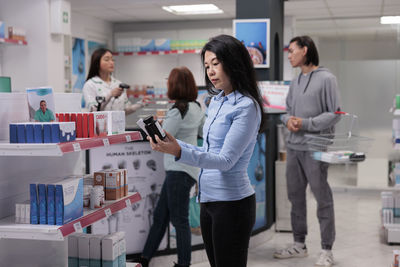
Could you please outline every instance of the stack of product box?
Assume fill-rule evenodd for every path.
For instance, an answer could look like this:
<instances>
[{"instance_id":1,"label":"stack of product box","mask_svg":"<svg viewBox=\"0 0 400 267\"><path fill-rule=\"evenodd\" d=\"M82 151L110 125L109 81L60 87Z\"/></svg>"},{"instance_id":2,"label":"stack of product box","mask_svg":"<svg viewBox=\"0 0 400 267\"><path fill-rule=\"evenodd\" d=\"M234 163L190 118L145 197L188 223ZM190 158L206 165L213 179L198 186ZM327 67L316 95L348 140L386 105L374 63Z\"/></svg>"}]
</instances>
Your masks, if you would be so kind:
<instances>
[{"instance_id":1,"label":"stack of product box","mask_svg":"<svg viewBox=\"0 0 400 267\"><path fill-rule=\"evenodd\" d=\"M384 191L381 193L382 203L382 218L383 224L399 224L400 222L400 192Z\"/></svg>"},{"instance_id":2,"label":"stack of product box","mask_svg":"<svg viewBox=\"0 0 400 267\"><path fill-rule=\"evenodd\" d=\"M125 111L101 111L99 112L94 112L72 113L56 113L56 117L57 121L62 122L74 122L76 126L76 138L86 138L116 134L124 133L125 129Z\"/></svg>"},{"instance_id":3,"label":"stack of product box","mask_svg":"<svg viewBox=\"0 0 400 267\"><path fill-rule=\"evenodd\" d=\"M99 185L104 187L105 199L108 200L116 200L123 197L128 195L127 171L126 169L116 169L118 170L100 171L94 172L93 177L93 186Z\"/></svg>"},{"instance_id":4,"label":"stack of product box","mask_svg":"<svg viewBox=\"0 0 400 267\"><path fill-rule=\"evenodd\" d=\"M26 123L10 123L9 127L10 137L10 143L60 143L64 142L73 141L76 139L75 124L72 122L28 122Z\"/></svg>"},{"instance_id":5,"label":"stack of product box","mask_svg":"<svg viewBox=\"0 0 400 267\"><path fill-rule=\"evenodd\" d=\"M36 224L63 225L83 216L83 178L71 177L52 184L30 184L30 224Z\"/></svg>"},{"instance_id":6,"label":"stack of product box","mask_svg":"<svg viewBox=\"0 0 400 267\"><path fill-rule=\"evenodd\" d=\"M68 266L71 267L85 266L98 267L126 267L126 249L125 232L117 232L109 235L76 234L73 234L68 237Z\"/></svg>"}]
</instances>

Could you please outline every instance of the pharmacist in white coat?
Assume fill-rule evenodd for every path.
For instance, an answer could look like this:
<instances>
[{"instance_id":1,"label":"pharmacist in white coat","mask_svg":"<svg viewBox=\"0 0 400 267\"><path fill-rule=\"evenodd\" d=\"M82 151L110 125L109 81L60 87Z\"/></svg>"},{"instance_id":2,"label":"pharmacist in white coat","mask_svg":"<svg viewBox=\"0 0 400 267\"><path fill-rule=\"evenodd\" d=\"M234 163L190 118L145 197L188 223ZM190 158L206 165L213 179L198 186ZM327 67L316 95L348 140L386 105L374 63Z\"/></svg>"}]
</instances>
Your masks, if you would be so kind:
<instances>
[{"instance_id":1,"label":"pharmacist in white coat","mask_svg":"<svg viewBox=\"0 0 400 267\"><path fill-rule=\"evenodd\" d=\"M83 88L83 95L86 103L86 107L91 111L97 111L99 103L96 97L104 97L100 102L100 110L124 110L127 115L143 107L145 104L144 100L134 104L130 102L124 89L120 87L121 82L113 77L112 74L114 71L114 62L112 52L108 49L100 48L93 52L88 76Z\"/></svg>"}]
</instances>

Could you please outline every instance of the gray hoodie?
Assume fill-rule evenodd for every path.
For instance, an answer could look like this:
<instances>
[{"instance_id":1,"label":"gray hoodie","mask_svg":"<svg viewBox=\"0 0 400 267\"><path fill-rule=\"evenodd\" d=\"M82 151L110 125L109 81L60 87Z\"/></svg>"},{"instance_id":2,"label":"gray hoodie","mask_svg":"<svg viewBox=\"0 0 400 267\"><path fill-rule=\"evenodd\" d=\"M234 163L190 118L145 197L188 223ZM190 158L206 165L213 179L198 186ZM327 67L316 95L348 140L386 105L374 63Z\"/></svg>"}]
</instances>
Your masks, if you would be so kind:
<instances>
[{"instance_id":1,"label":"gray hoodie","mask_svg":"<svg viewBox=\"0 0 400 267\"><path fill-rule=\"evenodd\" d=\"M287 141L287 147L296 150L304 151L308 150L306 134L317 134L334 133L334 126L341 118L333 112L340 111L339 92L336 77L324 67L320 67L306 75L302 74L292 80L286 101L287 109L287 114L282 115L281 119L285 125L291 116L302 118L302 124L301 129L297 132L290 132Z\"/></svg>"}]
</instances>

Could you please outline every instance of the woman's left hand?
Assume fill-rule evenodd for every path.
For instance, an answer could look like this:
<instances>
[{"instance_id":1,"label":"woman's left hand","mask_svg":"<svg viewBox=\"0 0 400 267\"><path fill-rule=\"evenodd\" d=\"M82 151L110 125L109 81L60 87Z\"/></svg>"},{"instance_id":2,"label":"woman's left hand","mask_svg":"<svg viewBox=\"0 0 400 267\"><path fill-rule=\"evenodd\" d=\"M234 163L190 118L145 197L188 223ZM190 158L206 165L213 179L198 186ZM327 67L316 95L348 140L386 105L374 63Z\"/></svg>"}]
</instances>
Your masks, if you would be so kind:
<instances>
[{"instance_id":1,"label":"woman's left hand","mask_svg":"<svg viewBox=\"0 0 400 267\"><path fill-rule=\"evenodd\" d=\"M154 143L152 139L148 136L147 139L150 143L152 149L161 152L171 154L178 158L180 158L181 154L181 148L177 141L176 140L172 135L165 131L166 135L166 137L162 141L156 134L155 137L157 143Z\"/></svg>"}]
</instances>

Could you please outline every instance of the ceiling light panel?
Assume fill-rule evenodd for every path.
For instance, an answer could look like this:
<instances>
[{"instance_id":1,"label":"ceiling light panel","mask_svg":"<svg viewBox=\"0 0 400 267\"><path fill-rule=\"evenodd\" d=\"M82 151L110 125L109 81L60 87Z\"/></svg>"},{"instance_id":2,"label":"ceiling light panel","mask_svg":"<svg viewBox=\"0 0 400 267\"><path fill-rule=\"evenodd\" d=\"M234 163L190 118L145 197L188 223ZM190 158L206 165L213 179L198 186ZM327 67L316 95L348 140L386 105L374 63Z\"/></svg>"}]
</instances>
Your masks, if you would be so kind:
<instances>
[{"instance_id":1,"label":"ceiling light panel","mask_svg":"<svg viewBox=\"0 0 400 267\"><path fill-rule=\"evenodd\" d=\"M223 10L222 10L213 4L201 4L197 5L183 5L167 6L163 6L162 8L167 11L177 15L191 15L212 14L219 14L223 13Z\"/></svg>"}]
</instances>

